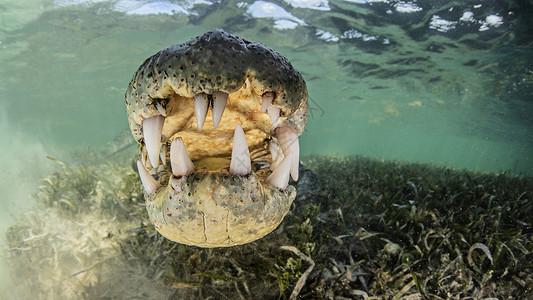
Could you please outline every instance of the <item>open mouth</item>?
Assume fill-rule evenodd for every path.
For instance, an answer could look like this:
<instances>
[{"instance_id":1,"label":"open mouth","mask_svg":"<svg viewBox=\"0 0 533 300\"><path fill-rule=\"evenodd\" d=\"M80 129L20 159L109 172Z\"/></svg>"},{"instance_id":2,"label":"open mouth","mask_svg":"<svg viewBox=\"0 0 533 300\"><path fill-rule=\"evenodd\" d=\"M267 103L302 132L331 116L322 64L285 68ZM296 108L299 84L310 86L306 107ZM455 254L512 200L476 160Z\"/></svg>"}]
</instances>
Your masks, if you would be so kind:
<instances>
[{"instance_id":1,"label":"open mouth","mask_svg":"<svg viewBox=\"0 0 533 300\"><path fill-rule=\"evenodd\" d=\"M268 169L272 171L262 182L284 190L289 183L289 173L293 180L298 180L299 146L297 130L289 126L278 126L281 110L271 103L275 98L275 92L267 92L257 98L250 84L245 83L242 88L232 94L216 91L211 96L203 93L195 95L192 99L174 94L169 100L155 103L160 114L144 119L142 123L143 137L141 141L142 165L151 172L141 172L141 179L148 195L161 187L160 183L147 174L151 173L159 177L178 177L190 175L200 168L216 172L226 171L230 174L244 176L263 169ZM264 176L269 172L260 172Z\"/></svg>"},{"instance_id":2,"label":"open mouth","mask_svg":"<svg viewBox=\"0 0 533 300\"><path fill-rule=\"evenodd\" d=\"M130 128L140 147L139 175L147 194L147 208L151 219L158 231L171 240L192 245L211 247L241 244L260 238L274 229L287 213L295 196L294 188L288 185L290 176L294 180L298 180L299 148L298 136L305 126L307 110L307 92L301 75L278 53L261 45L218 31L210 31L186 43L167 48L146 60L136 73L126 92L126 102Z\"/></svg>"}]
</instances>

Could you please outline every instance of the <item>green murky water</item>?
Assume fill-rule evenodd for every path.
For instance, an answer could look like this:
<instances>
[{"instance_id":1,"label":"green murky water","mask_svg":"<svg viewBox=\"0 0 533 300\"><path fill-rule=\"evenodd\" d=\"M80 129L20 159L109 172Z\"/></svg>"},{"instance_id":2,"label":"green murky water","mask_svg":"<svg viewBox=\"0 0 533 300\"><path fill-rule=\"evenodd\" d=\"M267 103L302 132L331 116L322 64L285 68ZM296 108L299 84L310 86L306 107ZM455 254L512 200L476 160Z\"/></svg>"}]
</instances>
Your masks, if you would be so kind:
<instances>
[{"instance_id":1,"label":"green murky water","mask_svg":"<svg viewBox=\"0 0 533 300\"><path fill-rule=\"evenodd\" d=\"M103 145L127 128L123 102L125 88L139 64L148 56L169 45L184 41L209 29L218 28L264 43L287 56L306 78L312 103L309 124L301 142L303 153L323 153L360 154L378 158L437 163L458 168L519 173L533 173L531 124L531 102L533 78L528 11L513 2L448 4L439 6L429 1L410 2L398 1L324 1L270 2L138 1L10 1L2 5L1 62L1 114L7 140L12 135L50 150L89 146L96 147Z\"/></svg>"},{"instance_id":2,"label":"green murky water","mask_svg":"<svg viewBox=\"0 0 533 300\"><path fill-rule=\"evenodd\" d=\"M455 168L493 172L508 171L514 174L533 174L533 72L532 1L468 1L456 2L371 0L229 1L193 0L189 1L77 0L38 1L4 0L0 5L0 126L2 139L0 166L0 202L6 215L17 214L28 205L28 197L54 165L46 156L61 158L65 153L82 148L101 148L128 128L124 105L124 92L133 74L144 59L167 46L185 41L205 31L216 28L263 43L285 55L307 80L311 103L308 124L300 140L302 154L358 154L375 158L432 163ZM2 229L11 219L3 216Z\"/></svg>"}]
</instances>

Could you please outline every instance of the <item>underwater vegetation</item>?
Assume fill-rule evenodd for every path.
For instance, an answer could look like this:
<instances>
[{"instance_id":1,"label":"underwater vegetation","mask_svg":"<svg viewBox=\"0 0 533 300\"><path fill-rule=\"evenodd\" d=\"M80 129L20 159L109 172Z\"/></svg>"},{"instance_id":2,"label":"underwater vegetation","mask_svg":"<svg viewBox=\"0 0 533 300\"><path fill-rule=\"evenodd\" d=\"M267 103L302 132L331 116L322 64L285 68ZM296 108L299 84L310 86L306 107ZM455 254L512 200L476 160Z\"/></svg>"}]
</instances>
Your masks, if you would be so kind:
<instances>
[{"instance_id":1,"label":"underwater vegetation","mask_svg":"<svg viewBox=\"0 0 533 300\"><path fill-rule=\"evenodd\" d=\"M42 181L42 186L35 195L36 206L6 231L8 246L3 253L13 280L10 297L53 299L186 299L190 298L213 299L478 299L486 298L527 299L533 294L533 242L532 215L533 178L453 170L437 166L376 160L362 157L303 156L297 198L289 214L276 230L262 239L242 246L204 249L171 242L157 233L146 214L142 186L128 156L108 162L95 157L79 159L83 164L60 163L59 169Z\"/></svg>"}]
</instances>

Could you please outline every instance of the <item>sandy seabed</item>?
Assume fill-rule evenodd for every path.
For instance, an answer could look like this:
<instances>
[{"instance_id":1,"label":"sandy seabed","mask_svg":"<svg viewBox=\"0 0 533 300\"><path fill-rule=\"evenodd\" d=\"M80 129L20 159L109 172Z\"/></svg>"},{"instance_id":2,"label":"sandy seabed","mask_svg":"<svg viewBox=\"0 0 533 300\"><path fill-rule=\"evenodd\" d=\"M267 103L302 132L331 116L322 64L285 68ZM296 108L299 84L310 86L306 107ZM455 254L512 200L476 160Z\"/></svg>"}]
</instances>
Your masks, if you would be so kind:
<instances>
[{"instance_id":1,"label":"sandy seabed","mask_svg":"<svg viewBox=\"0 0 533 300\"><path fill-rule=\"evenodd\" d=\"M84 164L68 164L58 161L60 168L44 179L35 197L35 206L9 227L5 234L7 245L3 252L4 265L8 268L9 289L3 293L9 299L176 299L189 298L212 299L297 299L464 299L499 298L527 299L533 292L533 243L532 214L533 178L453 170L437 166L376 160L352 156L308 156L303 158L301 172L312 170L316 177L302 175L298 185L299 194L290 213L276 230L262 239L246 245L229 248L204 249L173 243L160 236L153 228L145 211L143 190L129 155L109 163L93 157Z\"/></svg>"}]
</instances>

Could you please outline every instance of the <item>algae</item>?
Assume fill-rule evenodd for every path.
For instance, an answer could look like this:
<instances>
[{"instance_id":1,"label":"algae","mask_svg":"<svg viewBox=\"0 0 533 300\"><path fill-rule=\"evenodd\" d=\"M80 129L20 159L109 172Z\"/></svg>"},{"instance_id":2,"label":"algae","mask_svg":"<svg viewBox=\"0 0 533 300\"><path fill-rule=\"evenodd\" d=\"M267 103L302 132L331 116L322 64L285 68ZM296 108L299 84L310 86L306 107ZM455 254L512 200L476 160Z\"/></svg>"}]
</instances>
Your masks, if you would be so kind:
<instances>
[{"instance_id":1,"label":"algae","mask_svg":"<svg viewBox=\"0 0 533 300\"><path fill-rule=\"evenodd\" d=\"M8 229L6 235L8 246L3 253L13 280L9 296L14 298L73 299L123 299L127 298L160 299L200 298L205 299L432 299L510 298L525 299L533 293L533 249L532 208L533 178L509 175L505 173L495 174L454 170L438 166L377 160L361 157L306 156L301 161L318 176L298 181L299 195L290 213L275 231L258 241L238 247L206 249L187 246L168 241L154 230L144 209L144 198L140 181L128 155L108 161L94 154L76 159L84 163L59 163L59 170L42 180L42 186L35 195L36 206Z\"/></svg>"}]
</instances>

